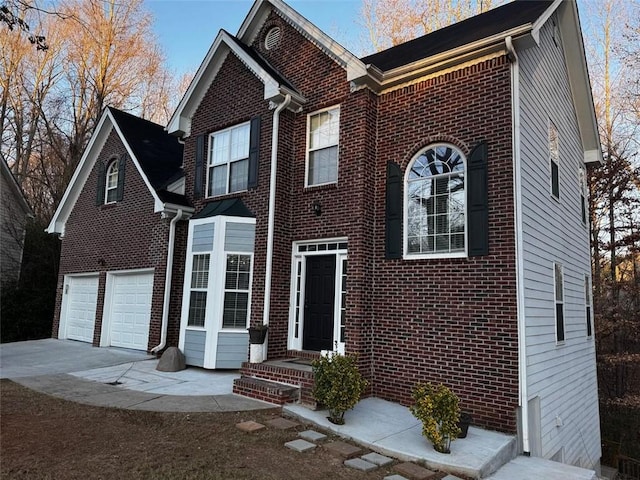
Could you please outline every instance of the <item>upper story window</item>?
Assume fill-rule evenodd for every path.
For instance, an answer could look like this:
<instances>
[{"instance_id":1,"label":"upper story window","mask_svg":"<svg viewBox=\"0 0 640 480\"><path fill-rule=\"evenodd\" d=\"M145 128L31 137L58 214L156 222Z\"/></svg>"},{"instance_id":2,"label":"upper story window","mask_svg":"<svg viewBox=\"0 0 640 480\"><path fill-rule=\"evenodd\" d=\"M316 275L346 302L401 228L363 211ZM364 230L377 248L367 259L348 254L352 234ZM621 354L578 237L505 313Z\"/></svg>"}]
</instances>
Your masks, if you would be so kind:
<instances>
[{"instance_id":1,"label":"upper story window","mask_svg":"<svg viewBox=\"0 0 640 480\"><path fill-rule=\"evenodd\" d=\"M593 333L592 314L592 297L590 279L589 275L585 274L584 277L585 301L585 317L586 321L587 337L592 337Z\"/></svg>"},{"instance_id":2,"label":"upper story window","mask_svg":"<svg viewBox=\"0 0 640 480\"><path fill-rule=\"evenodd\" d=\"M430 256L464 256L466 249L466 204L465 183L466 163L462 152L449 144L434 144L421 151L413 161L409 164L405 178L405 251L407 256L423 257Z\"/></svg>"},{"instance_id":3,"label":"upper story window","mask_svg":"<svg viewBox=\"0 0 640 480\"><path fill-rule=\"evenodd\" d=\"M250 123L248 122L210 134L210 144L207 177L207 195L211 197L246 190L248 186L249 162L250 132Z\"/></svg>"},{"instance_id":4,"label":"upper story window","mask_svg":"<svg viewBox=\"0 0 640 480\"><path fill-rule=\"evenodd\" d=\"M549 155L551 178L551 193L554 198L559 199L560 193L559 164L559 134L557 128L553 122L549 120L548 138L549 146Z\"/></svg>"},{"instance_id":5,"label":"upper story window","mask_svg":"<svg viewBox=\"0 0 640 480\"><path fill-rule=\"evenodd\" d=\"M334 107L308 115L308 123L306 186L313 186L325 184L336 183L338 178L339 123L340 111L339 107Z\"/></svg>"},{"instance_id":6,"label":"upper story window","mask_svg":"<svg viewBox=\"0 0 640 480\"><path fill-rule=\"evenodd\" d=\"M564 307L564 290L563 269L562 265L558 263L554 263L554 297L555 309L556 331L556 341L559 343L564 342L565 338Z\"/></svg>"},{"instance_id":7,"label":"upper story window","mask_svg":"<svg viewBox=\"0 0 640 480\"><path fill-rule=\"evenodd\" d=\"M119 168L119 160L113 160L109 165L106 172L105 185L105 203L111 203L117 201L118 182Z\"/></svg>"},{"instance_id":8,"label":"upper story window","mask_svg":"<svg viewBox=\"0 0 640 480\"><path fill-rule=\"evenodd\" d=\"M586 174L584 168L581 167L578 174L579 178L580 198L581 220L583 224L587 225L587 212L588 208L587 201L587 187Z\"/></svg>"}]
</instances>

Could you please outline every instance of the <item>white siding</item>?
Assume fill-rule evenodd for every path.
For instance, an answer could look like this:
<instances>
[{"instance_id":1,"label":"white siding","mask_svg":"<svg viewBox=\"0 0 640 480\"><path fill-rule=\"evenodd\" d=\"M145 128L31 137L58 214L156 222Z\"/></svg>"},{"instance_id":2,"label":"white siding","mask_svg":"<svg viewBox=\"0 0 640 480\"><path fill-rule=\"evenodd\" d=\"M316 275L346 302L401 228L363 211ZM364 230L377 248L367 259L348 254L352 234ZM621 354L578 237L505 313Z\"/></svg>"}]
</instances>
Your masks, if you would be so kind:
<instances>
[{"instance_id":1,"label":"white siding","mask_svg":"<svg viewBox=\"0 0 640 480\"><path fill-rule=\"evenodd\" d=\"M581 221L579 171L584 157L562 49L562 43L555 33L558 46L554 45L552 17L542 29L540 45L519 53L520 64L521 136L524 284L528 388L529 399L540 398L542 457L550 458L564 447L564 462L592 468L601 456L594 340L587 337L584 303L584 275L590 272L588 228ZM548 139L549 118L558 127L560 146L560 201L551 196ZM562 263L564 274L564 302L565 342L556 344L554 300L554 262Z\"/></svg>"}]
</instances>

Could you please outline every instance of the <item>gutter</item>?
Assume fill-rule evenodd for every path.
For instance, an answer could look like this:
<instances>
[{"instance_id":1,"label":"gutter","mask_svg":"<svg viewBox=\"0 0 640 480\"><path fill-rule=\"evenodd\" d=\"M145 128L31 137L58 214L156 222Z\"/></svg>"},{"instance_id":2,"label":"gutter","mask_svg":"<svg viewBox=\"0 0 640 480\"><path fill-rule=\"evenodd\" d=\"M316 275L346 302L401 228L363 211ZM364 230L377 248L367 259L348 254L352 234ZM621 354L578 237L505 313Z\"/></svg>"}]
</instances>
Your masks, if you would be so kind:
<instances>
[{"instance_id":1,"label":"gutter","mask_svg":"<svg viewBox=\"0 0 640 480\"><path fill-rule=\"evenodd\" d=\"M165 279L165 284L163 300L162 322L161 329L161 340L158 345L151 349L151 353L156 353L164 349L166 345L169 310L173 264L173 260L175 247L175 238L176 224L183 216L183 209L178 209L176 214L172 219L170 223L169 234L169 239L167 255Z\"/></svg>"},{"instance_id":2,"label":"gutter","mask_svg":"<svg viewBox=\"0 0 640 480\"><path fill-rule=\"evenodd\" d=\"M269 325L270 303L272 280L273 252L275 213L276 191L277 169L277 160L279 129L279 122L280 114L284 109L288 107L292 100L291 94L287 93L283 101L275 110L273 116L270 175L269 198L268 225L265 276L264 298L263 321L263 325Z\"/></svg>"},{"instance_id":3,"label":"gutter","mask_svg":"<svg viewBox=\"0 0 640 480\"><path fill-rule=\"evenodd\" d=\"M520 144L520 129L519 60L510 35L504 40L511 62L511 76L512 128L512 138L514 189L515 228L516 248L516 280L517 304L518 342L519 388L519 399L521 411L521 426L523 450L524 455L530 455L529 431L527 358L526 349L526 321L524 309L525 303L523 283L524 273L523 250L522 192Z\"/></svg>"}]
</instances>

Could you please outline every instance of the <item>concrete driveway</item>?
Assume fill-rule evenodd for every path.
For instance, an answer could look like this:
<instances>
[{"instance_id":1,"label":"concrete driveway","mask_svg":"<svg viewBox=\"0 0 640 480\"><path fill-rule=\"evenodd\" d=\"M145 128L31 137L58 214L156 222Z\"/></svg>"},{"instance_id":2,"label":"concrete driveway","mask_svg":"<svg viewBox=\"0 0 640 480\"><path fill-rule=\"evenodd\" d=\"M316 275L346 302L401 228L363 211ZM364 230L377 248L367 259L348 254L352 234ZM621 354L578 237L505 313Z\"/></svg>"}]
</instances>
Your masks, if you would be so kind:
<instances>
[{"instance_id":1,"label":"concrete driveway","mask_svg":"<svg viewBox=\"0 0 640 480\"><path fill-rule=\"evenodd\" d=\"M155 370L158 360L144 352L117 348L98 348L86 343L67 340L46 339L0 345L0 378L12 380L36 391L73 401L93 405L141 410L202 412L254 410L274 407L274 405L232 394L233 380L240 376L238 371L214 371L193 367L177 372L162 372Z\"/></svg>"},{"instance_id":2,"label":"concrete driveway","mask_svg":"<svg viewBox=\"0 0 640 480\"><path fill-rule=\"evenodd\" d=\"M0 345L0 378L8 378L12 379L53 374L68 373L99 368L152 359L146 352L115 348L97 348L87 343L68 340L44 339L31 341L8 343Z\"/></svg>"}]
</instances>

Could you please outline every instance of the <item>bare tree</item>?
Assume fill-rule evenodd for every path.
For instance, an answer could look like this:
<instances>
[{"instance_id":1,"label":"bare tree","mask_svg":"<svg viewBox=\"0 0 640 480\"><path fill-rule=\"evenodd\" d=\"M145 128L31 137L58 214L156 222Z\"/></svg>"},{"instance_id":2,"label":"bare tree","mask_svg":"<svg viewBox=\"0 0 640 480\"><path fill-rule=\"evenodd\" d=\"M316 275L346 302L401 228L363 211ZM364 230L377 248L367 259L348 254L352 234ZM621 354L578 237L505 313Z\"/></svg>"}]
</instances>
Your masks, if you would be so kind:
<instances>
[{"instance_id":1,"label":"bare tree","mask_svg":"<svg viewBox=\"0 0 640 480\"><path fill-rule=\"evenodd\" d=\"M46 36L49 49L36 50L24 35L16 35L7 28L0 29L0 43L3 53L0 63L0 135L2 142L0 153L10 165L38 217L48 220L59 202L105 106L114 106L160 123L167 121L178 96L173 96L176 81L165 66L165 59L151 28L152 20L141 0L122 2L114 0L63 0L56 4L56 15L34 15L43 13L35 8L21 9L24 23L36 24Z\"/></svg>"},{"instance_id":2,"label":"bare tree","mask_svg":"<svg viewBox=\"0 0 640 480\"><path fill-rule=\"evenodd\" d=\"M433 31L490 9L505 2L505 0L363 0L361 12L361 22L368 36L368 42L375 50L379 51L429 33Z\"/></svg>"}]
</instances>

